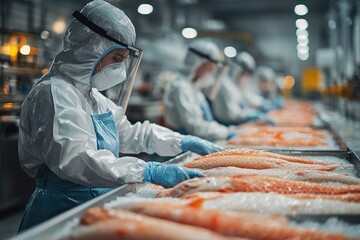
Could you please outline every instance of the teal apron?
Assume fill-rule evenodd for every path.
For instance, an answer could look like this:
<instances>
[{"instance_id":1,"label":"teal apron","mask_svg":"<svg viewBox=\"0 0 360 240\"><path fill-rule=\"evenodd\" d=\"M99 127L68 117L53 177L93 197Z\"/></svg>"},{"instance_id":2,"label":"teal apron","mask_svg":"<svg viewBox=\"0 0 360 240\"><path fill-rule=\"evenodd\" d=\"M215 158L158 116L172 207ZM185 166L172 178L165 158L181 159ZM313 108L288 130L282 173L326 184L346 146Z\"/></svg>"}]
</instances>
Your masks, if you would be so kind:
<instances>
[{"instance_id":1,"label":"teal apron","mask_svg":"<svg viewBox=\"0 0 360 240\"><path fill-rule=\"evenodd\" d=\"M207 121L214 121L214 118L212 113L211 108L208 101L206 100L204 101L203 101L200 107L201 107L201 112L202 110L204 120Z\"/></svg>"},{"instance_id":2,"label":"teal apron","mask_svg":"<svg viewBox=\"0 0 360 240\"><path fill-rule=\"evenodd\" d=\"M81 204L111 190L111 188L92 188L61 179L55 174L44 164L40 168L36 176L36 188L29 200L21 223L19 228L19 232L23 231L29 228L47 220L57 215ZM105 113L91 116L96 134L97 142L97 149L106 149L112 151L115 156L119 157L119 139L117 130L112 113L111 111Z\"/></svg>"}]
</instances>

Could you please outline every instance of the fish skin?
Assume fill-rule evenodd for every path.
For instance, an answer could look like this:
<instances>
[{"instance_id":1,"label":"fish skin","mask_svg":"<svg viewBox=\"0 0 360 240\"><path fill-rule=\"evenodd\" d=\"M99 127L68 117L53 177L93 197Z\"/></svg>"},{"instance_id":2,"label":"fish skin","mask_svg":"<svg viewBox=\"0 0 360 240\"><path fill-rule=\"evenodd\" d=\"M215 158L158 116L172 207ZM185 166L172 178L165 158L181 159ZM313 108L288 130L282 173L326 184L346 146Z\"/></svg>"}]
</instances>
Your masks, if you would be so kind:
<instances>
[{"instance_id":1,"label":"fish skin","mask_svg":"<svg viewBox=\"0 0 360 240\"><path fill-rule=\"evenodd\" d=\"M321 184L274 178L255 175L236 175L238 176L226 177L221 176L219 177L209 177L190 179L179 184L174 187L161 192L157 194L157 197L179 197L196 192L203 191L237 192L275 192L283 194L309 193L320 194L335 194L356 193L360 193L360 185L330 186Z\"/></svg>"},{"instance_id":2,"label":"fish skin","mask_svg":"<svg viewBox=\"0 0 360 240\"><path fill-rule=\"evenodd\" d=\"M321 183L328 182L335 182L343 184L349 184L356 185L360 184L360 178L355 177L333 172L325 171L314 170L282 169L250 169L234 167L221 167L217 168L213 168L202 172L209 177L214 176L233 176L241 174L244 175L257 175L285 179L301 181L305 181Z\"/></svg>"},{"instance_id":3,"label":"fish skin","mask_svg":"<svg viewBox=\"0 0 360 240\"><path fill-rule=\"evenodd\" d=\"M117 239L146 240L200 240L223 240L236 239L226 237L206 229L181 224L151 217L127 211L102 208L92 208L85 212L81 219L81 226L70 234L71 235L60 239L62 240L69 239L73 240L92 239L104 239L108 240Z\"/></svg>"},{"instance_id":4,"label":"fish skin","mask_svg":"<svg viewBox=\"0 0 360 240\"><path fill-rule=\"evenodd\" d=\"M298 198L293 194L288 195L275 193L263 193L259 192L253 193L242 192L232 193L210 192L199 192L191 194L185 195L181 199L192 201L203 202L199 207L209 209L215 209L221 211L226 211L251 212L265 214L290 215L304 214L319 215L354 215L356 216L360 214L360 203L356 202L346 202L335 199L309 198L305 195L312 196L309 194L304 194L303 198ZM329 196L338 196L336 195L326 195Z\"/></svg>"},{"instance_id":5,"label":"fish skin","mask_svg":"<svg viewBox=\"0 0 360 240\"><path fill-rule=\"evenodd\" d=\"M340 234L331 234L318 231L302 229L289 226L286 218L277 216L272 216L244 213L238 213L222 212L215 210L203 209L186 205L178 204L171 202L145 202L137 204L128 210L138 213L147 215L153 217L169 220L184 224L205 228L227 236L232 236L243 237L251 239L267 239L271 240L284 239L332 239L336 240L345 239L350 239ZM256 230L261 229L261 231Z\"/></svg>"}]
</instances>

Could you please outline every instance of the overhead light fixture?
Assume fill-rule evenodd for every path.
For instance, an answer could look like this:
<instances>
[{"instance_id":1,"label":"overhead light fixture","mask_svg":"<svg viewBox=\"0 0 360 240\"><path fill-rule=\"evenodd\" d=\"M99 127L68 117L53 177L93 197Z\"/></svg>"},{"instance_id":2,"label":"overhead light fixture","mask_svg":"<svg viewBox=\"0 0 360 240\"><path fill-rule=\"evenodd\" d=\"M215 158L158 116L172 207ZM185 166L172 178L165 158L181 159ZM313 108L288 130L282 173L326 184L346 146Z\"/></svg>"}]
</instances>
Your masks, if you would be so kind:
<instances>
[{"instance_id":1,"label":"overhead light fixture","mask_svg":"<svg viewBox=\"0 0 360 240\"><path fill-rule=\"evenodd\" d=\"M299 4L295 6L294 11L297 15L302 16L307 14L308 12L308 8L303 4Z\"/></svg>"},{"instance_id":2,"label":"overhead light fixture","mask_svg":"<svg viewBox=\"0 0 360 240\"><path fill-rule=\"evenodd\" d=\"M297 19L296 22L296 27L301 30L304 30L308 28L308 22L304 19Z\"/></svg>"},{"instance_id":3,"label":"overhead light fixture","mask_svg":"<svg viewBox=\"0 0 360 240\"><path fill-rule=\"evenodd\" d=\"M299 59L303 61L307 60L309 57L309 53L308 52L304 53L302 52L298 52L297 54Z\"/></svg>"},{"instance_id":4,"label":"overhead light fixture","mask_svg":"<svg viewBox=\"0 0 360 240\"><path fill-rule=\"evenodd\" d=\"M286 76L285 76L283 80L284 80L284 88L289 90L292 89L295 84L295 78L293 76L289 75L288 75Z\"/></svg>"},{"instance_id":5,"label":"overhead light fixture","mask_svg":"<svg viewBox=\"0 0 360 240\"><path fill-rule=\"evenodd\" d=\"M299 36L304 36L308 37L309 35L308 31L305 29L297 29L296 31L296 35Z\"/></svg>"},{"instance_id":6,"label":"overhead light fixture","mask_svg":"<svg viewBox=\"0 0 360 240\"><path fill-rule=\"evenodd\" d=\"M197 35L197 31L193 28L184 28L182 31L183 38L184 37L190 39L195 38Z\"/></svg>"},{"instance_id":7,"label":"overhead light fixture","mask_svg":"<svg viewBox=\"0 0 360 240\"><path fill-rule=\"evenodd\" d=\"M153 12L153 6L149 4L142 4L137 8L139 9L137 9L140 14L147 15Z\"/></svg>"},{"instance_id":8,"label":"overhead light fixture","mask_svg":"<svg viewBox=\"0 0 360 240\"><path fill-rule=\"evenodd\" d=\"M309 43L309 39L308 38L304 38L300 37L300 39L298 36L297 41L299 44L308 45Z\"/></svg>"},{"instance_id":9,"label":"overhead light fixture","mask_svg":"<svg viewBox=\"0 0 360 240\"><path fill-rule=\"evenodd\" d=\"M20 53L23 55L29 55L30 53L31 48L30 47L29 45L23 45L20 49Z\"/></svg>"},{"instance_id":10,"label":"overhead light fixture","mask_svg":"<svg viewBox=\"0 0 360 240\"><path fill-rule=\"evenodd\" d=\"M309 46L308 45L298 44L297 47L298 52L309 52Z\"/></svg>"},{"instance_id":11,"label":"overhead light fixture","mask_svg":"<svg viewBox=\"0 0 360 240\"><path fill-rule=\"evenodd\" d=\"M230 46L224 48L224 53L227 57L232 58L236 56L237 55L237 51L234 47Z\"/></svg>"},{"instance_id":12,"label":"overhead light fixture","mask_svg":"<svg viewBox=\"0 0 360 240\"><path fill-rule=\"evenodd\" d=\"M50 34L49 32L45 30L46 31L42 31L40 35L41 39L45 39L44 40L48 38Z\"/></svg>"},{"instance_id":13,"label":"overhead light fixture","mask_svg":"<svg viewBox=\"0 0 360 240\"><path fill-rule=\"evenodd\" d=\"M66 26L65 21L63 19L59 19L61 20L56 20L58 21L54 22L53 27L53 31L58 34L62 34L65 30Z\"/></svg>"},{"instance_id":14,"label":"overhead light fixture","mask_svg":"<svg viewBox=\"0 0 360 240\"><path fill-rule=\"evenodd\" d=\"M298 34L297 39L301 41L309 38L307 37L309 36L303 35L299 35Z\"/></svg>"}]
</instances>

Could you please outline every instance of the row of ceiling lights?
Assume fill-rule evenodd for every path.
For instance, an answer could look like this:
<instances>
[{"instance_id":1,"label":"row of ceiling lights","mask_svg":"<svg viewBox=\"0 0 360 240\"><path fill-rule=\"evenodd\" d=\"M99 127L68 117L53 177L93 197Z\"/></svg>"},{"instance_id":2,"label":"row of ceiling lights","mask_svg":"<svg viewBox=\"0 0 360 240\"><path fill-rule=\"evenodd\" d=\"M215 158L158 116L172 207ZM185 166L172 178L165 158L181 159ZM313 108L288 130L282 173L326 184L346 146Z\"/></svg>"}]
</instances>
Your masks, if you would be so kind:
<instances>
[{"instance_id":1,"label":"row of ceiling lights","mask_svg":"<svg viewBox=\"0 0 360 240\"><path fill-rule=\"evenodd\" d=\"M184 38L191 39L195 38L197 35L198 34L196 29L188 27L187 27L182 30L182 35ZM153 7L149 4L141 4L138 8L138 12L141 14L145 15L149 14L153 11ZM234 47L230 46L228 46L224 48L224 53L226 56L231 58L236 56L237 55L237 51Z\"/></svg>"},{"instance_id":2,"label":"row of ceiling lights","mask_svg":"<svg viewBox=\"0 0 360 240\"><path fill-rule=\"evenodd\" d=\"M297 55L299 59L304 61L309 58L309 34L307 30L308 26L308 22L305 19L301 18L296 20L296 24L297 30L296 29L297 41ZM197 31L193 28L187 27L182 30L182 36L188 39L194 39L197 35ZM138 12L145 15L150 14L153 10L152 5L148 4L141 4L138 8ZM295 6L294 11L297 15L302 16L306 15L308 12L308 8L303 4L299 4ZM233 46L228 46L224 48L224 53L226 56L231 58L237 56L237 51Z\"/></svg>"},{"instance_id":3,"label":"row of ceiling lights","mask_svg":"<svg viewBox=\"0 0 360 240\"><path fill-rule=\"evenodd\" d=\"M297 55L300 60L304 61L308 59L309 57L309 34L307 30L308 26L308 22L303 18L298 18L300 19L297 19L295 24L297 28L296 32L297 38ZM295 6L294 11L298 16L303 16L307 14L308 12L308 8L303 4L299 4Z\"/></svg>"}]
</instances>

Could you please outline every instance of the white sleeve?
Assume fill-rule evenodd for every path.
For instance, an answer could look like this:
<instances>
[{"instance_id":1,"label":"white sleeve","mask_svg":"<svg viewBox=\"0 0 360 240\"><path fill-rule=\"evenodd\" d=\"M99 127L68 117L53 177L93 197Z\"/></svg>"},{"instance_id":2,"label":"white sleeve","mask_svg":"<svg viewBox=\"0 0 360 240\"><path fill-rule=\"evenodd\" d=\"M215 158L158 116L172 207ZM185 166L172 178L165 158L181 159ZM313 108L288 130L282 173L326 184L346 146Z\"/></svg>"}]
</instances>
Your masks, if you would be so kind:
<instances>
[{"instance_id":1,"label":"white sleeve","mask_svg":"<svg viewBox=\"0 0 360 240\"><path fill-rule=\"evenodd\" d=\"M191 93L191 92L181 88L180 86L172 92L173 95L171 96L173 103L176 108L179 117L179 121L184 129L189 133L196 136L209 140L223 140L228 136L229 130L226 126L222 125L215 121L208 121L204 120L203 115L201 108L201 103L199 103Z\"/></svg>"},{"instance_id":2,"label":"white sleeve","mask_svg":"<svg viewBox=\"0 0 360 240\"><path fill-rule=\"evenodd\" d=\"M167 128L146 121L142 123L138 122L132 125L127 119L126 115L124 115L123 109L115 104L111 100L107 99L109 105L114 113L117 128L119 132L120 148L120 152L125 153L136 153L145 152L150 154L155 153L159 154L161 156L174 156L182 152L180 142L183 137L184 136Z\"/></svg>"},{"instance_id":3,"label":"white sleeve","mask_svg":"<svg viewBox=\"0 0 360 240\"><path fill-rule=\"evenodd\" d=\"M109 150L97 150L96 138L95 133L91 119L90 111L86 110L86 103L81 95L72 88L66 88L54 87L54 82L51 88L53 100L53 106L54 110L53 119L53 129L50 133L52 136L52 140L46 148L46 152L45 157L48 167L60 177L67 180L83 185L98 187L115 187L124 183L139 182L143 181L143 173L146 163L142 160L132 157L126 157L116 158Z\"/></svg>"},{"instance_id":4,"label":"white sleeve","mask_svg":"<svg viewBox=\"0 0 360 240\"><path fill-rule=\"evenodd\" d=\"M216 118L220 120L229 124L239 124L246 119L246 112L242 109L240 105L240 101L238 95L241 94L240 91L237 91L238 88L233 84L224 81L215 100L212 103L212 109Z\"/></svg>"}]
</instances>

